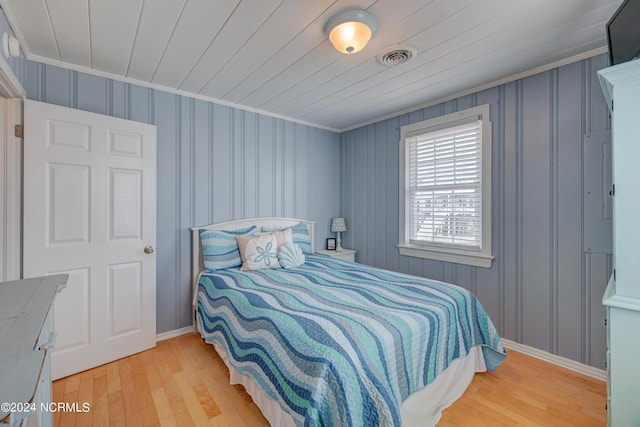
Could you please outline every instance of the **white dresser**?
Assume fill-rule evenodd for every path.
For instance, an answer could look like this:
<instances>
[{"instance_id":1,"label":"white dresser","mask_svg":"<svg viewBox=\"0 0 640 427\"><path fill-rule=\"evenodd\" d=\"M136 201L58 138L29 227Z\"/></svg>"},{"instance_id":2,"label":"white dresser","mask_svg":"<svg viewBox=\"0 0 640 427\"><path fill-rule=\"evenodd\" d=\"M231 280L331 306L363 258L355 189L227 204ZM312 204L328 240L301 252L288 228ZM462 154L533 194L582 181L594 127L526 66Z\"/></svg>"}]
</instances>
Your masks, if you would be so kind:
<instances>
[{"instance_id":1,"label":"white dresser","mask_svg":"<svg viewBox=\"0 0 640 427\"><path fill-rule=\"evenodd\" d=\"M0 425L19 426L52 426L51 395L51 358L50 351L55 340L55 334L50 328L51 309L55 295L65 286L67 275L50 276L0 283Z\"/></svg>"},{"instance_id":2,"label":"white dresser","mask_svg":"<svg viewBox=\"0 0 640 427\"><path fill-rule=\"evenodd\" d=\"M613 200L613 273L602 301L607 307L607 321L608 425L613 426L640 426L640 215L640 59L611 67L597 72L612 115L612 162L613 186L611 193Z\"/></svg>"}]
</instances>

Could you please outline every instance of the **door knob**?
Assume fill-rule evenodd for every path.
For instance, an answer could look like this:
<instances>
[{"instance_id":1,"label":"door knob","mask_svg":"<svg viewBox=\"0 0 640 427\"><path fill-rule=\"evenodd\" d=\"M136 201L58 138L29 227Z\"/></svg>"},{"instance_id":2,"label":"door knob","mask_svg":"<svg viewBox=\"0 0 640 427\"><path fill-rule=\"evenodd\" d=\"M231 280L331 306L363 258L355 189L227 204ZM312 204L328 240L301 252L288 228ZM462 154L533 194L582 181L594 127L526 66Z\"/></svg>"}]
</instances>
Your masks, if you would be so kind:
<instances>
[{"instance_id":1,"label":"door knob","mask_svg":"<svg viewBox=\"0 0 640 427\"><path fill-rule=\"evenodd\" d=\"M144 248L144 252L147 254L149 254L153 253L155 249L153 248L154 247L149 245Z\"/></svg>"}]
</instances>

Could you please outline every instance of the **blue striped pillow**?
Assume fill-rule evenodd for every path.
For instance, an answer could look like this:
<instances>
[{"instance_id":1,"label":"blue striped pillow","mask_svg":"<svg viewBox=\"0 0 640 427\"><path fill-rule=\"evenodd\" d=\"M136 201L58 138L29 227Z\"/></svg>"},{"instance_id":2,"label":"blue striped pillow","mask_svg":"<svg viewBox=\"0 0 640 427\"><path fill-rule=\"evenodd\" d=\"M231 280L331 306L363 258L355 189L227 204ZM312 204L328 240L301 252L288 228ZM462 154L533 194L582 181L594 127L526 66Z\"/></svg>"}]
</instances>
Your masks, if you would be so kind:
<instances>
[{"instance_id":1,"label":"blue striped pillow","mask_svg":"<svg viewBox=\"0 0 640 427\"><path fill-rule=\"evenodd\" d=\"M212 230L200 229L200 235L204 264L206 271L212 271L237 267L241 267L242 263L238 246L235 236L239 235L252 236L257 232L257 226L253 226L243 229L230 231L226 230Z\"/></svg>"},{"instance_id":2,"label":"blue striped pillow","mask_svg":"<svg viewBox=\"0 0 640 427\"><path fill-rule=\"evenodd\" d=\"M262 227L262 231L265 232L282 231L288 229L292 229L292 238L294 243L299 245L302 250L304 254L313 254L313 248L311 247L311 243L308 228L306 224L301 222L297 225L290 227L275 228L273 227Z\"/></svg>"}]
</instances>

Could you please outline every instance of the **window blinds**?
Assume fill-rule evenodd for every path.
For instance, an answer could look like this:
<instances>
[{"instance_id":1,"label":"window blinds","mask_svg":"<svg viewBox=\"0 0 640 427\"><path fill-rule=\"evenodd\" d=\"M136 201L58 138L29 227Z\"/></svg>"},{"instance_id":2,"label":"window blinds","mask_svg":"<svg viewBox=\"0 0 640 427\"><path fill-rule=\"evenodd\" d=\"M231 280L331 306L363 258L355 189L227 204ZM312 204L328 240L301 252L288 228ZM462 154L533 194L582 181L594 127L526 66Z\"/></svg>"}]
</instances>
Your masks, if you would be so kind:
<instances>
[{"instance_id":1,"label":"window blinds","mask_svg":"<svg viewBox=\"0 0 640 427\"><path fill-rule=\"evenodd\" d=\"M482 122L477 119L472 122L435 131L414 132L406 138L409 194L408 214L410 242L415 244L434 243L453 247L462 246L466 249L480 249L482 224L481 217L481 175L481 148Z\"/></svg>"}]
</instances>

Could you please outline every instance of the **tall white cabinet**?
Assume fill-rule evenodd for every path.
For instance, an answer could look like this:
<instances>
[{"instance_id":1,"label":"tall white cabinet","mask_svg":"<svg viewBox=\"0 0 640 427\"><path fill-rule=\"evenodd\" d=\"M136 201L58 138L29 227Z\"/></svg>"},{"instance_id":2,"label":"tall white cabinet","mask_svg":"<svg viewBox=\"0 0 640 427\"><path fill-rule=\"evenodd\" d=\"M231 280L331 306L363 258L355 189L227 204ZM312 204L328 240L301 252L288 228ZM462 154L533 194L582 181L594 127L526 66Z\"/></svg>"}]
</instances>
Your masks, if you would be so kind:
<instances>
[{"instance_id":1,"label":"tall white cabinet","mask_svg":"<svg viewBox=\"0 0 640 427\"><path fill-rule=\"evenodd\" d=\"M640 59L600 70L598 74L612 117L612 153L613 187L611 193L613 197L613 227L614 271L602 301L607 307L608 425L613 426L640 426Z\"/></svg>"}]
</instances>

